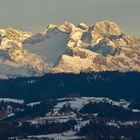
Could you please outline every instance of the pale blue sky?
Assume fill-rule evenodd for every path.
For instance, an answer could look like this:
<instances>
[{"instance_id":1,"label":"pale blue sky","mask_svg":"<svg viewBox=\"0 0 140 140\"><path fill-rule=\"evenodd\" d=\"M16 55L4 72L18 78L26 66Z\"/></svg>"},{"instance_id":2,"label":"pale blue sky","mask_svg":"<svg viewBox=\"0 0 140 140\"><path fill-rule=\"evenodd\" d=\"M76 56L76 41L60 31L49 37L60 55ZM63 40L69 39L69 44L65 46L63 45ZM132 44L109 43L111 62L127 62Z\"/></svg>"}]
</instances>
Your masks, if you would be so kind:
<instances>
[{"instance_id":1,"label":"pale blue sky","mask_svg":"<svg viewBox=\"0 0 140 140\"><path fill-rule=\"evenodd\" d=\"M130 33L139 37L140 37L140 0L0 0L0 28L7 27L12 27L30 31L35 32L39 32L45 28L49 23L59 24L67 20L72 22L76 24L82 22L84 22L88 24L92 24L96 22L97 21L105 20L105 19L117 22L120 26L123 31L127 33Z\"/></svg>"}]
</instances>

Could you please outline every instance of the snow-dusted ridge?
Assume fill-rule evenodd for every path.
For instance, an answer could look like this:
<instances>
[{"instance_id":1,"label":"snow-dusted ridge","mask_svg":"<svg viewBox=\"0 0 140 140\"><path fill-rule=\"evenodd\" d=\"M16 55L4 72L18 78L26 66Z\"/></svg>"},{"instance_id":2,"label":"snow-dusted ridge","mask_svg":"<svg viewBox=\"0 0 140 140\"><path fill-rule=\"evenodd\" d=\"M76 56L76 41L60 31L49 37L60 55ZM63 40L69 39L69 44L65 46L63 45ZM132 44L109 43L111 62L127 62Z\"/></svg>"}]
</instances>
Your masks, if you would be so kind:
<instances>
[{"instance_id":1,"label":"snow-dusted ridge","mask_svg":"<svg viewBox=\"0 0 140 140\"><path fill-rule=\"evenodd\" d=\"M24 100L13 99L9 98L0 98L0 102L3 102L1 101L5 102L9 102L14 103L23 104L24 102Z\"/></svg>"},{"instance_id":2,"label":"snow-dusted ridge","mask_svg":"<svg viewBox=\"0 0 140 140\"><path fill-rule=\"evenodd\" d=\"M34 125L38 124L42 124L46 122L46 121L51 122L66 122L72 119L74 119L76 118L76 114L73 112L68 113L64 114L59 113L60 110L65 106L71 105L70 106L71 108L75 110L79 111L86 105L90 103L107 103L111 104L115 106L123 107L125 109L129 109L130 102L127 101L123 99L118 100L120 101L115 101L111 99L103 97L76 97L74 98L61 98L57 99L58 103L53 109L52 112L47 113L45 117L40 117L29 121L30 123ZM82 122L80 121L82 120L78 119L81 123L77 124L79 125L74 127L76 128L81 127L88 123L89 121ZM37 102L37 104L31 103L31 105L36 105L41 102ZM97 115L96 113L95 116Z\"/></svg>"},{"instance_id":3,"label":"snow-dusted ridge","mask_svg":"<svg viewBox=\"0 0 140 140\"><path fill-rule=\"evenodd\" d=\"M71 104L71 106L74 110L75 109L79 110L83 108L83 106L91 102L92 103L96 103L105 102L116 106L120 106L124 108L128 108L128 107L130 103L127 101L123 99L118 100L120 101L115 101L111 99L103 97L81 97L77 98L72 98L70 99L69 97L69 101L64 101L62 100L67 100L67 98L57 99L63 102L58 103L55 107L55 109L59 109L63 107L63 106L67 104Z\"/></svg>"}]
</instances>

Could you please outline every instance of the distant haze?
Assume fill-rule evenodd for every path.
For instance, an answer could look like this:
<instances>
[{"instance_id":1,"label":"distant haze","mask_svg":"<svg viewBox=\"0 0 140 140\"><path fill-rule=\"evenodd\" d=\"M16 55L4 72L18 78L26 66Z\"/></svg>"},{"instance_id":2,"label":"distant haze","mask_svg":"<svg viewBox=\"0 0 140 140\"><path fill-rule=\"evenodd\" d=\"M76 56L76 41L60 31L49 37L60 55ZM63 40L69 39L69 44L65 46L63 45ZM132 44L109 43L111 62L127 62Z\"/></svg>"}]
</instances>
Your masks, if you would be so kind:
<instances>
[{"instance_id":1,"label":"distant haze","mask_svg":"<svg viewBox=\"0 0 140 140\"><path fill-rule=\"evenodd\" d=\"M105 20L105 19L117 22L123 31L130 34L140 37L140 0L0 0L0 28L11 27L34 32L34 33L39 32L46 28L47 25L51 23L58 24L59 24L65 21L70 21L75 24L82 22L89 24L89 25L94 23L98 21Z\"/></svg>"}]
</instances>

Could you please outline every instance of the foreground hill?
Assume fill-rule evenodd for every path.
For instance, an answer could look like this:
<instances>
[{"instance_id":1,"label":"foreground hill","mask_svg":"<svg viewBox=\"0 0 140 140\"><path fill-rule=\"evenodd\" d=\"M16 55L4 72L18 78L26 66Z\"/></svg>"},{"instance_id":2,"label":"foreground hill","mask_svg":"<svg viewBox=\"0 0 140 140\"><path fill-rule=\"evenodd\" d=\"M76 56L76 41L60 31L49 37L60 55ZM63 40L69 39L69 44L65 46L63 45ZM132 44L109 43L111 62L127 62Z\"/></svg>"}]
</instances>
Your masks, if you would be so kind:
<instances>
[{"instance_id":1,"label":"foreground hill","mask_svg":"<svg viewBox=\"0 0 140 140\"><path fill-rule=\"evenodd\" d=\"M117 72L95 72L93 73L82 73L78 74L70 73L63 73L55 74L51 73L38 77L23 77L0 80L0 139L5 140L9 139L12 140L59 140L85 140L89 139L102 140L108 139L109 140L140 140L139 130L140 132L140 87L138 83L140 82L140 73L136 72L127 72L123 73Z\"/></svg>"},{"instance_id":2,"label":"foreground hill","mask_svg":"<svg viewBox=\"0 0 140 140\"><path fill-rule=\"evenodd\" d=\"M122 99L116 99L118 100L108 98L98 97L69 97L65 98L61 98L53 100L47 100L36 102L27 103L26 100L21 100L0 98L0 139L5 140L50 140L88 140L86 139L103 140L136 140L140 139L140 133L139 135L140 127L140 105L136 100L130 101ZM137 106L133 105L137 104Z\"/></svg>"}]
</instances>

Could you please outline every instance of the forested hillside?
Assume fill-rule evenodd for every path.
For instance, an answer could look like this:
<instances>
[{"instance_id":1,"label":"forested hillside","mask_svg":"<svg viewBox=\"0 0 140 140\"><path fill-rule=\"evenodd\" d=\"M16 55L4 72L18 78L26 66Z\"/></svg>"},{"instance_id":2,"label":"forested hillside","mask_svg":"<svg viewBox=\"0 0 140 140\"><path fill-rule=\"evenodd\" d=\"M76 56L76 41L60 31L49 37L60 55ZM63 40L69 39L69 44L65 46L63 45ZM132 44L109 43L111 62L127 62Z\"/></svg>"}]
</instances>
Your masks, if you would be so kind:
<instances>
[{"instance_id":1,"label":"forested hillside","mask_svg":"<svg viewBox=\"0 0 140 140\"><path fill-rule=\"evenodd\" d=\"M71 74L67 74L63 73L59 74L47 74L41 77L21 78L4 80L0 80L0 97L15 98L25 99L29 101L34 100L42 100L46 99L63 97L70 96L93 96L117 98L123 98L128 99L133 98L140 99L140 85L139 87L140 79L140 73L134 72L123 73L115 72L103 72L101 73L89 73Z\"/></svg>"}]
</instances>

